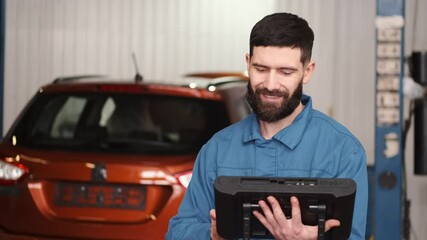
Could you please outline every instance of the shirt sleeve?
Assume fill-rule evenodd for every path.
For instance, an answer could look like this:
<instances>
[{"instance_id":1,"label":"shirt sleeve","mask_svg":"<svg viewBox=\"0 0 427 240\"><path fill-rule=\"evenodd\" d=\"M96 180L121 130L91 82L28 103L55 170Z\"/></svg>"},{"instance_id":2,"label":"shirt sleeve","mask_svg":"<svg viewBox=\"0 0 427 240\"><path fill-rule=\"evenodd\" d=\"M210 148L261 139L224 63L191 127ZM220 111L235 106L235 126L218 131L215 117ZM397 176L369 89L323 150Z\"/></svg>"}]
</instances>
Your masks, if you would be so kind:
<instances>
[{"instance_id":1,"label":"shirt sleeve","mask_svg":"<svg viewBox=\"0 0 427 240\"><path fill-rule=\"evenodd\" d=\"M214 208L213 183L212 177L209 177L206 164L209 162L208 156L213 157L206 153L206 144L199 153L194 166L191 180L177 214L177 215L170 219L168 231L166 235L166 240L173 240L177 239L182 240L188 240L192 239L197 240L206 239L210 239L210 227L211 221L209 211Z\"/></svg>"},{"instance_id":2,"label":"shirt sleeve","mask_svg":"<svg viewBox=\"0 0 427 240\"><path fill-rule=\"evenodd\" d=\"M366 155L364 150L361 148L350 153L344 160L343 158L340 167L340 171L339 178L351 178L355 181L357 186L353 216L352 229L351 234L349 240L361 240L365 239L365 235L367 218L368 196L368 181L366 161Z\"/></svg>"}]
</instances>

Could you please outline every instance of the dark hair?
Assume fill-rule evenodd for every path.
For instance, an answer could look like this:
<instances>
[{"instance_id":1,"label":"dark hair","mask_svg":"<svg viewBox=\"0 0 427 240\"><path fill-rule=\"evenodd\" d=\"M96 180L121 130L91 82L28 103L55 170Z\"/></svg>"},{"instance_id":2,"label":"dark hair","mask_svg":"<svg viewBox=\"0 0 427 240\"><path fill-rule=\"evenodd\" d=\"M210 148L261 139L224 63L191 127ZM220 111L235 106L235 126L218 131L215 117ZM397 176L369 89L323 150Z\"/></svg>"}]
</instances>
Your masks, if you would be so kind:
<instances>
[{"instance_id":1,"label":"dark hair","mask_svg":"<svg viewBox=\"0 0 427 240\"><path fill-rule=\"evenodd\" d=\"M307 21L293 14L287 13L275 13L265 17L255 24L250 35L250 56L252 56L254 46L268 46L301 48L301 62L305 63L311 59L311 56L314 38L314 34Z\"/></svg>"}]
</instances>

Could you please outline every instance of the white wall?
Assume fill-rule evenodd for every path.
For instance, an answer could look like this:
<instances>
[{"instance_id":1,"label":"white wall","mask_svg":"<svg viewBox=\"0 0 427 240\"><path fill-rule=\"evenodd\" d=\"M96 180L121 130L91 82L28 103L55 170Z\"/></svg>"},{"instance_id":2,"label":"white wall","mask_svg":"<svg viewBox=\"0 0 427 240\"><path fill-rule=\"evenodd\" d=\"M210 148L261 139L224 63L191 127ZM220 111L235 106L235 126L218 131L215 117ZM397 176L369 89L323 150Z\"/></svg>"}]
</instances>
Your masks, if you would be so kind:
<instances>
[{"instance_id":1,"label":"white wall","mask_svg":"<svg viewBox=\"0 0 427 240\"><path fill-rule=\"evenodd\" d=\"M376 11L375 0L324 0L320 1L306 0L214 0L90 0L6 0L6 25L4 119L4 127L6 131L23 106L42 84L48 83L58 76L82 74L106 74L120 78L132 78L135 73L130 53L136 52L140 70L146 79L158 81L178 81L183 74L202 71L241 71L245 69L244 55L248 50L249 32L254 23L267 14L279 11L293 12L307 19L315 33L313 58L318 63L312 80L304 89L313 97L315 107L332 116L349 128L361 141L367 151L368 163L373 164L374 158L375 32L374 26ZM414 232L423 240L427 235L422 216L427 215L427 176L413 176L413 150L412 131L408 135L407 152L408 194L412 202L411 217ZM405 54L409 55L412 50L427 50L427 30L424 26L427 19L427 2L422 0L406 0Z\"/></svg>"},{"instance_id":2,"label":"white wall","mask_svg":"<svg viewBox=\"0 0 427 240\"><path fill-rule=\"evenodd\" d=\"M6 4L5 95L4 118L4 129L8 129L15 117L27 101L41 85L51 81L57 76L85 74L105 74L121 78L131 78L135 73L131 55L134 51L138 60L140 70L145 78L157 81L180 81L179 77L184 74L196 71L245 71L244 55L248 50L248 37L252 25L263 16L274 11L277 2L269 0L260 3L255 0L216 1L198 0L177 1L171 0L72 0L22 0L18 1L8 0Z\"/></svg>"},{"instance_id":3,"label":"white wall","mask_svg":"<svg viewBox=\"0 0 427 240\"><path fill-rule=\"evenodd\" d=\"M369 165L374 163L374 112L375 74L375 25L375 1L367 0L348 0L344 1L330 0L315 1L288 0L279 2L279 10L293 12L307 19L315 33L315 41L313 53L313 59L317 64L312 80L304 89L313 97L315 106L344 124L357 136L364 146L367 153Z\"/></svg>"}]
</instances>

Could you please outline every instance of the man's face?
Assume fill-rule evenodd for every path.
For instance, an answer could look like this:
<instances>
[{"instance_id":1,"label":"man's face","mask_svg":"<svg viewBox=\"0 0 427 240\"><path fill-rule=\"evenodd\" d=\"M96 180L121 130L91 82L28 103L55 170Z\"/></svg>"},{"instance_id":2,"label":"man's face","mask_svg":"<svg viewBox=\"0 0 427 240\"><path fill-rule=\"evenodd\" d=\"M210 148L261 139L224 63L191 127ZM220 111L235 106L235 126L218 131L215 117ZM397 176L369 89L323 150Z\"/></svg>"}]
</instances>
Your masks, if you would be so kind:
<instances>
[{"instance_id":1,"label":"man's face","mask_svg":"<svg viewBox=\"0 0 427 240\"><path fill-rule=\"evenodd\" d=\"M252 108L260 120L268 122L274 122L287 117L291 114L300 103L302 95L302 87L303 83L307 83L310 79L311 73L314 68L314 63L311 62L304 65L300 62L301 53L300 49L287 47L254 47L252 58L248 55L246 57L250 82L248 85L248 90L247 99Z\"/></svg>"},{"instance_id":2,"label":"man's face","mask_svg":"<svg viewBox=\"0 0 427 240\"><path fill-rule=\"evenodd\" d=\"M285 118L291 114L299 104L301 100L302 94L302 83L301 81L297 88L291 96L288 91L281 91L277 90L271 91L265 88L258 88L254 91L248 82L247 98L248 102L259 119L266 122L275 122L281 119ZM260 99L262 95L266 95L278 97L282 97L283 99L280 103L276 103L264 102Z\"/></svg>"}]
</instances>

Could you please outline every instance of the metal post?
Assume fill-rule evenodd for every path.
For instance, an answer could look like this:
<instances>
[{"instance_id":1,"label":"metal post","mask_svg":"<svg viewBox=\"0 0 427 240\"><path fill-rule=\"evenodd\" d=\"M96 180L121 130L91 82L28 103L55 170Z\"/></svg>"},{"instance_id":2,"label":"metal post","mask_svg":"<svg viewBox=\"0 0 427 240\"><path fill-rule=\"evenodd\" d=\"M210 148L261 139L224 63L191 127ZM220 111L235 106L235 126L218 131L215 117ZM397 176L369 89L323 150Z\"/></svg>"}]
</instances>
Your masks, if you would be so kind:
<instances>
[{"instance_id":1,"label":"metal post","mask_svg":"<svg viewBox=\"0 0 427 240\"><path fill-rule=\"evenodd\" d=\"M375 164L374 169L375 177L374 186L375 190L374 211L374 239L383 240L398 240L402 239L402 188L403 150L402 139L403 113L403 89L404 45L404 0L377 0L376 39L376 97L375 110L376 114L375 129Z\"/></svg>"}]
</instances>

